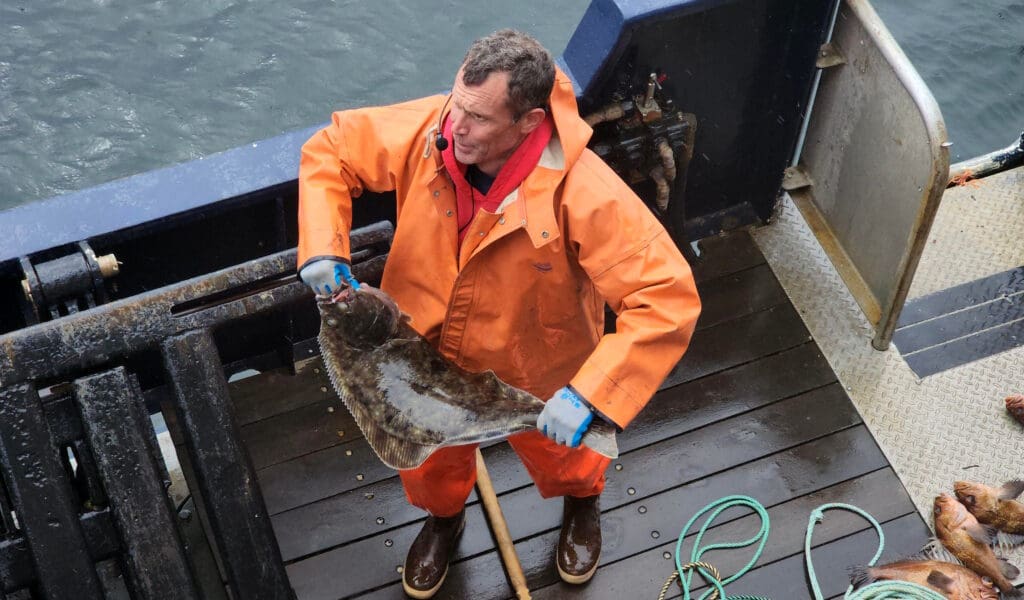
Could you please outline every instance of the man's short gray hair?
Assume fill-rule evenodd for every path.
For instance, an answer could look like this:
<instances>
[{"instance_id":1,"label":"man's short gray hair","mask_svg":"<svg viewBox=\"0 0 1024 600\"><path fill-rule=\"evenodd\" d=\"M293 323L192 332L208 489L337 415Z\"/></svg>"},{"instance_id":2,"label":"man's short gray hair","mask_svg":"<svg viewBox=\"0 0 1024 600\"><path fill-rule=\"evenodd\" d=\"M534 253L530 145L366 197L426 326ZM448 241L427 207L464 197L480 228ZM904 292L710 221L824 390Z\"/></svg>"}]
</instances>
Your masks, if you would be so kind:
<instances>
[{"instance_id":1,"label":"man's short gray hair","mask_svg":"<svg viewBox=\"0 0 1024 600\"><path fill-rule=\"evenodd\" d=\"M505 72L509 73L508 90L508 105L516 120L531 109L545 107L554 84L555 70L551 54L536 40L527 34L511 29L502 29L473 42L464 59L462 80L465 85L478 85L484 82L492 72Z\"/></svg>"}]
</instances>

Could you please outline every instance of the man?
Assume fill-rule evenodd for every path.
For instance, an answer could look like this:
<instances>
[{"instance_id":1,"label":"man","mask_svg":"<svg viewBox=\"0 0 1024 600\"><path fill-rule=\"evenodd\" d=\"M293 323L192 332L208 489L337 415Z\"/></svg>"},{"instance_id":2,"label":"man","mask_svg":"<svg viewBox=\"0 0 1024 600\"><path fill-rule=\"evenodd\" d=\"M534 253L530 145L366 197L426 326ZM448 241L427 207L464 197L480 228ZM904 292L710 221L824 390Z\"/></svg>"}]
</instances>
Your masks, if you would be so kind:
<instances>
[{"instance_id":1,"label":"man","mask_svg":"<svg viewBox=\"0 0 1024 600\"><path fill-rule=\"evenodd\" d=\"M534 38L505 29L474 42L456 76L450 96L425 98L391 106L343 111L303 146L299 178L299 275L317 294L329 293L346 284L358 288L348 265L352 199L366 190L397 192L396 232L381 285L412 318L411 324L447 357L470 371L493 370L501 379L547 400L537 430L508 438L544 497L564 496L563 520L556 561L561 578L570 583L586 583L596 570L601 549L599 497L608 460L578 444L593 418L602 418L622 428L634 418L687 347L700 307L690 269L661 225L621 179L586 147L592 131L579 116L572 85ZM420 468L399 472L408 500L430 514L410 549L403 572L404 590L412 598L430 598L440 588L464 521L464 504L475 482L474 446L440 448ZM616 332L602 337L605 301L618 313Z\"/></svg>"}]
</instances>

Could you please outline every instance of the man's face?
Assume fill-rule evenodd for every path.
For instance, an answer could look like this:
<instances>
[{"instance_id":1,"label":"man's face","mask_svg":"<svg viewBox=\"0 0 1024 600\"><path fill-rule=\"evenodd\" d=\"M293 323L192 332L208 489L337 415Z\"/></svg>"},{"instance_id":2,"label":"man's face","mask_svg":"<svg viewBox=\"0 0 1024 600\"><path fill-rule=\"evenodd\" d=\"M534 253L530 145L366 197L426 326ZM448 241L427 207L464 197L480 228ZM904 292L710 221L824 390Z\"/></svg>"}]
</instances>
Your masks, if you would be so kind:
<instances>
[{"instance_id":1,"label":"man's face","mask_svg":"<svg viewBox=\"0 0 1024 600\"><path fill-rule=\"evenodd\" d=\"M500 168L533 127L522 119L516 122L507 102L508 72L493 72L479 85L466 85L462 80L462 68L456 76L452 92L450 116L452 127L455 157L460 162L467 165L474 164L485 173L496 175Z\"/></svg>"}]
</instances>

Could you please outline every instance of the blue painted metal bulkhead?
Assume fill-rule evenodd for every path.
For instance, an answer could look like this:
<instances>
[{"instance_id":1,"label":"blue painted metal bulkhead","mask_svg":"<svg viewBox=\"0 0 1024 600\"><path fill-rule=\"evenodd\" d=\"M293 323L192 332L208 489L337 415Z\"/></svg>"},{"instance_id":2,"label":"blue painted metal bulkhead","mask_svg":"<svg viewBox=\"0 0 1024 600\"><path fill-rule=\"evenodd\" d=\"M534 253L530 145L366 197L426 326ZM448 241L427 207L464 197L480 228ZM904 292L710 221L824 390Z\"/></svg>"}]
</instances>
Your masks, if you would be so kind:
<instances>
[{"instance_id":1,"label":"blue painted metal bulkhead","mask_svg":"<svg viewBox=\"0 0 1024 600\"><path fill-rule=\"evenodd\" d=\"M768 219L777 196L783 171L793 153L813 81L815 55L825 38L833 0L594 0L558 62L574 78L582 114L608 103L623 81L655 71L665 74L664 88L680 110L697 116L696 138L685 189L675 189L668 217L675 229L693 238ZM87 241L98 254L113 252L124 266L109 294L112 299L122 298L296 245L296 178L300 146L316 127L281 135L198 160L104 184L97 187L0 212L0 333L25 326L20 309L22 256L36 263L70 253L78 241ZM356 208L357 225L391 216L383 202L358 202Z\"/></svg>"}]
</instances>

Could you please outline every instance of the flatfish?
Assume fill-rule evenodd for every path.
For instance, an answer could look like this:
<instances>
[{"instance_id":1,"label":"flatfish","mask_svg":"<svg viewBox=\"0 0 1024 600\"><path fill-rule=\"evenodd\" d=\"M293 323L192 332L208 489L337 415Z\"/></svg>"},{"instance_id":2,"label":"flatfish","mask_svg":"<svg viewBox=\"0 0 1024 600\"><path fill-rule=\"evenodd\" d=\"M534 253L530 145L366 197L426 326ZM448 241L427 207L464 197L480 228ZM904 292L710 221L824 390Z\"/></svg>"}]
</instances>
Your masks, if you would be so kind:
<instances>
[{"instance_id":1,"label":"flatfish","mask_svg":"<svg viewBox=\"0 0 1024 600\"><path fill-rule=\"evenodd\" d=\"M470 373L448 360L412 328L393 300L381 290L361 283L358 292L347 288L335 296L317 299L321 320L319 342L325 367L336 391L350 412L371 447L385 465L397 470L417 468L439 447L486 442L536 428L537 419L544 405L543 401L525 391L504 383L492 372ZM614 426L596 417L580 442L610 459L618 456Z\"/></svg>"}]
</instances>

